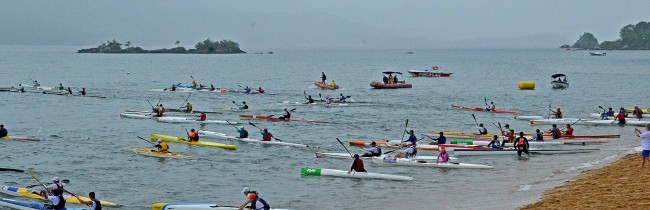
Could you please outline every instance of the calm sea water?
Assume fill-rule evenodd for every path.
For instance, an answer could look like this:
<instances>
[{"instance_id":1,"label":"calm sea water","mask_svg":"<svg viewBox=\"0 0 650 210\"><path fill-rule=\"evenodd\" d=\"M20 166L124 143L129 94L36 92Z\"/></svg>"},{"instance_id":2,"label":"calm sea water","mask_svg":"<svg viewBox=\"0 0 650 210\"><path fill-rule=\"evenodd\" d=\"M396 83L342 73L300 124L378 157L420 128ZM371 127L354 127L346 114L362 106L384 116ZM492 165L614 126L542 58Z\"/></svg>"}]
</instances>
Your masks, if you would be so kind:
<instances>
[{"instance_id":1,"label":"calm sea water","mask_svg":"<svg viewBox=\"0 0 650 210\"><path fill-rule=\"evenodd\" d=\"M488 126L493 122L508 123L518 131L533 132L535 128L525 121L514 121L512 115L453 110L450 105L483 106L484 97L495 101L498 108L520 111L525 115L548 115L548 105L562 108L566 117L586 117L600 106L619 108L637 105L649 108L647 84L650 73L650 52L634 51L625 52L613 51L602 57L591 57L586 51L540 50L474 50L446 49L418 51L410 55L402 51L289 51L272 54L210 55L147 55L75 54L77 47L42 47L0 46L0 86L14 86L35 79L45 86L63 85L87 89L90 95L107 96L103 99L32 94L0 93L0 121L14 135L42 137L42 142L0 141L0 167L18 168L35 172L42 180L56 176L72 180L67 189L78 194L96 191L99 198L124 205L123 209L148 209L153 202L207 201L227 205L239 205L244 199L240 189L246 186L258 191L274 207L301 209L356 209L360 208L393 209L415 208L438 209L512 209L536 200L544 190L556 185L588 168L601 166L640 143L632 134L633 127L601 127L576 125L576 133L617 133L624 137L605 144L590 146L563 146L563 148L598 148L602 150L589 154L536 156L524 161L511 156L463 157L459 161L496 166L491 170L444 170L432 168L382 167L366 163L367 171L413 176L413 182L399 182L321 177L300 177L299 168L305 166L348 170L351 160L315 159L314 151L346 152L334 138L371 140L400 139L405 120L409 119L409 128L421 133L432 130L448 130L474 132L472 114ZM240 147L235 151L170 143L171 151L196 156L197 160L161 160L124 151L127 147L145 148L151 146L135 137L158 133L182 136L191 125L159 123L151 120L119 119L119 113L126 109L149 110L148 100L155 102L159 100L168 108L178 108L188 94L149 92L150 88L163 88L179 82L190 83L193 75L197 82L235 89L238 85L264 88L279 95L193 94L190 99L196 110L218 111L244 100L260 114L274 114L282 111L277 101L301 101L305 92L315 97L321 96L351 95L354 100L372 102L372 106L343 108L299 107L293 117L328 120L327 124L257 122L272 131L275 136L289 142L300 142L313 146L309 150L229 142ZM371 90L368 83L381 80L381 71L403 71L401 78L413 83L413 89ZM412 78L406 75L406 69L426 69L434 65L454 74L452 78ZM0 180L4 185L21 186L36 184L28 174L0 172ZM330 80L335 80L343 89L335 91L319 91L311 84L320 77L320 72L325 72ZM551 90L550 74L566 73L572 86L565 90ZM207 125L199 129L233 134L236 129L226 125ZM535 91L517 91L517 82L530 80L538 83ZM208 115L209 119L238 120L238 112ZM437 155L433 152L420 151L420 155ZM361 153L357 147L350 150Z\"/></svg>"}]
</instances>

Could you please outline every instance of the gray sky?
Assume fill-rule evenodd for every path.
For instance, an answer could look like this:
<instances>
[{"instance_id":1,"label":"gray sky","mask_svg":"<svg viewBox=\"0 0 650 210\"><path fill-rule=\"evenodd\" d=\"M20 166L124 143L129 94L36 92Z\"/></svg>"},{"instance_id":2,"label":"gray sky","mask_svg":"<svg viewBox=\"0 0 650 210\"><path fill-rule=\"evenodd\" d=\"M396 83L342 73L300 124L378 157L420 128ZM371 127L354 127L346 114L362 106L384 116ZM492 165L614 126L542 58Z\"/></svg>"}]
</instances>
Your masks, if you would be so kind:
<instances>
[{"instance_id":1,"label":"gray sky","mask_svg":"<svg viewBox=\"0 0 650 210\"><path fill-rule=\"evenodd\" d=\"M592 32L600 41L617 39L620 28L626 25L650 20L650 0L595 1L591 0L494 0L486 1L450 0L394 1L362 0L309 1L305 0L229 1L214 1L122 0L100 1L75 0L65 1L24 1L0 0L0 44L67 45L95 46L109 39L124 41L128 40L142 47L171 47L175 41L179 40L189 47L206 38L219 39L228 38L240 43L243 49L306 48L429 48L496 43L501 45L504 38L514 37L523 42L530 38L533 47L556 47L562 44L571 44L584 32Z\"/></svg>"}]
</instances>

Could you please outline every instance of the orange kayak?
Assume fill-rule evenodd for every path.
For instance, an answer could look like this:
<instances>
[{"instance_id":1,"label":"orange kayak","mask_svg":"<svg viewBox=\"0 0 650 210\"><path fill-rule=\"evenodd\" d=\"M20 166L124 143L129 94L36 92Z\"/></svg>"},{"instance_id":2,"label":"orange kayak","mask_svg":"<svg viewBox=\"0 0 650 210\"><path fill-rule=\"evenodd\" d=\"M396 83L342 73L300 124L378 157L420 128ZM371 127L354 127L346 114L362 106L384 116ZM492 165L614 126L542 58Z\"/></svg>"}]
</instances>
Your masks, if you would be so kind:
<instances>
[{"instance_id":1,"label":"orange kayak","mask_svg":"<svg viewBox=\"0 0 650 210\"><path fill-rule=\"evenodd\" d=\"M315 85L320 88L322 89L326 89L333 90L341 88L338 85L334 86L333 86L330 84L324 83L321 81L314 81L314 85Z\"/></svg>"}]
</instances>

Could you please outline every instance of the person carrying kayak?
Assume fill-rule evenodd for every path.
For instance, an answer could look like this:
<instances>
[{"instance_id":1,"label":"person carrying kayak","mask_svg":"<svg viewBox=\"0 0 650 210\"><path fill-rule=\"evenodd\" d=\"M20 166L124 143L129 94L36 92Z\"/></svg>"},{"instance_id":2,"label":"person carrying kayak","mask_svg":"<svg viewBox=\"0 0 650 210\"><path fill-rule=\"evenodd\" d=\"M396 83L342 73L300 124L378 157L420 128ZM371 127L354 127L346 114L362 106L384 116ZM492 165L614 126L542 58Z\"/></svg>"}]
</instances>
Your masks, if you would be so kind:
<instances>
[{"instance_id":1,"label":"person carrying kayak","mask_svg":"<svg viewBox=\"0 0 650 210\"><path fill-rule=\"evenodd\" d=\"M263 90L262 87L259 87L257 91L259 92L257 93L264 94L265 90L264 92L264 88Z\"/></svg>"},{"instance_id":2,"label":"person carrying kayak","mask_svg":"<svg viewBox=\"0 0 650 210\"><path fill-rule=\"evenodd\" d=\"M67 88L68 95L73 95L73 93L70 87Z\"/></svg>"},{"instance_id":3,"label":"person carrying kayak","mask_svg":"<svg viewBox=\"0 0 650 210\"><path fill-rule=\"evenodd\" d=\"M268 129L264 128L263 130L261 129L260 128L260 132L262 136L262 141L271 141L273 137L272 133L269 132Z\"/></svg>"},{"instance_id":4,"label":"person carrying kayak","mask_svg":"<svg viewBox=\"0 0 650 210\"><path fill-rule=\"evenodd\" d=\"M642 149L642 161L640 167L644 167L646 160L650 162L649 155L650 157L650 124L645 125L646 131L642 133L639 129L635 128L635 134L642 139L641 145Z\"/></svg>"},{"instance_id":5,"label":"person carrying kayak","mask_svg":"<svg viewBox=\"0 0 650 210\"><path fill-rule=\"evenodd\" d=\"M353 157L353 162L351 167L349 171L348 170L348 174L354 170L356 172L367 172L364 167L364 164L362 160L360 159L358 154L355 154Z\"/></svg>"},{"instance_id":6,"label":"person carrying kayak","mask_svg":"<svg viewBox=\"0 0 650 210\"><path fill-rule=\"evenodd\" d=\"M567 124L566 127L566 132L565 130L564 135L568 136L572 136L573 134L574 129L572 128L570 124Z\"/></svg>"},{"instance_id":7,"label":"person carrying kayak","mask_svg":"<svg viewBox=\"0 0 650 210\"><path fill-rule=\"evenodd\" d=\"M249 108L249 107L244 100L243 102L242 100L242 105L237 107L239 107L239 109L244 110L250 109Z\"/></svg>"},{"instance_id":8,"label":"person carrying kayak","mask_svg":"<svg viewBox=\"0 0 650 210\"><path fill-rule=\"evenodd\" d=\"M95 192L90 192L89 195L90 201L85 200L81 200L80 203L84 204L90 207L90 210L102 210L102 206L100 201L97 198L96 200Z\"/></svg>"},{"instance_id":9,"label":"person carrying kayak","mask_svg":"<svg viewBox=\"0 0 650 210\"><path fill-rule=\"evenodd\" d=\"M563 117L563 113L562 113L560 108L559 107L555 110L557 111L554 111L549 109L553 115L556 119L562 119Z\"/></svg>"},{"instance_id":10,"label":"person carrying kayak","mask_svg":"<svg viewBox=\"0 0 650 210\"><path fill-rule=\"evenodd\" d=\"M85 88L82 88L82 90L80 92L82 96L86 96L86 92Z\"/></svg>"},{"instance_id":11,"label":"person carrying kayak","mask_svg":"<svg viewBox=\"0 0 650 210\"><path fill-rule=\"evenodd\" d=\"M8 131L5 127L4 129L4 125L2 124L0 124L0 138L4 137L8 135Z\"/></svg>"},{"instance_id":12,"label":"person carrying kayak","mask_svg":"<svg viewBox=\"0 0 650 210\"><path fill-rule=\"evenodd\" d=\"M442 147L438 156L437 155L436 163L447 163L449 160L449 155L446 151L445 147Z\"/></svg>"},{"instance_id":13,"label":"person carrying kayak","mask_svg":"<svg viewBox=\"0 0 650 210\"><path fill-rule=\"evenodd\" d=\"M446 144L446 137L445 137L443 132L439 132L439 137L437 138L430 138L435 141L437 142L433 143L432 144L440 145L443 144Z\"/></svg>"},{"instance_id":14,"label":"person carrying kayak","mask_svg":"<svg viewBox=\"0 0 650 210\"><path fill-rule=\"evenodd\" d=\"M637 106L635 106L633 112L633 116L640 119L643 118L643 111Z\"/></svg>"},{"instance_id":15,"label":"person carrying kayak","mask_svg":"<svg viewBox=\"0 0 650 210\"><path fill-rule=\"evenodd\" d=\"M558 129L556 124L554 124L553 123L552 128L550 131L552 138L553 139L559 139L561 136L561 131Z\"/></svg>"},{"instance_id":16,"label":"person carrying kayak","mask_svg":"<svg viewBox=\"0 0 650 210\"><path fill-rule=\"evenodd\" d=\"M615 118L613 122L611 123L618 121L618 125L621 126L625 125L626 124L626 120L625 118L627 114L624 108L621 108L618 114Z\"/></svg>"},{"instance_id":17,"label":"person carrying kayak","mask_svg":"<svg viewBox=\"0 0 650 210\"><path fill-rule=\"evenodd\" d=\"M258 192L254 191L250 191L249 187L245 187L242 191L242 192L246 197L246 201L240 207L239 205L239 210L241 210L245 208L247 208L247 205L250 204L250 207L248 207L251 210L267 210L271 209L271 207L265 200L260 197L259 196Z\"/></svg>"},{"instance_id":18,"label":"person carrying kayak","mask_svg":"<svg viewBox=\"0 0 650 210\"><path fill-rule=\"evenodd\" d=\"M513 145L517 150L517 153L519 157L521 156L522 152L526 153L529 157L530 156L529 151L529 144L528 139L524 137L524 133L522 132L520 132L518 137Z\"/></svg>"},{"instance_id":19,"label":"person carrying kayak","mask_svg":"<svg viewBox=\"0 0 650 210\"><path fill-rule=\"evenodd\" d=\"M533 140L537 141L541 141L545 140L543 138L543 133L541 133L539 129L536 129L536 132L533 138Z\"/></svg>"},{"instance_id":20,"label":"person carrying kayak","mask_svg":"<svg viewBox=\"0 0 650 210\"><path fill-rule=\"evenodd\" d=\"M311 95L310 94L307 98L306 96L307 103L311 104L314 103L314 100L313 100Z\"/></svg>"},{"instance_id":21,"label":"person carrying kayak","mask_svg":"<svg viewBox=\"0 0 650 210\"><path fill-rule=\"evenodd\" d=\"M198 134L195 130L195 129L192 128L188 134L188 139L191 143L195 143L199 141L199 137L200 138Z\"/></svg>"},{"instance_id":22,"label":"person carrying kayak","mask_svg":"<svg viewBox=\"0 0 650 210\"><path fill-rule=\"evenodd\" d=\"M489 142L490 143L486 146L489 148L498 149L502 148L499 139L498 141L498 137L499 136L495 135L493 136L493 140Z\"/></svg>"},{"instance_id":23,"label":"person carrying kayak","mask_svg":"<svg viewBox=\"0 0 650 210\"><path fill-rule=\"evenodd\" d=\"M44 197L48 194L50 194L54 193L54 190L60 190L63 192L65 184L59 181L61 180L57 177L54 177L52 180L52 184L46 187L45 186L45 190L41 190L39 194Z\"/></svg>"},{"instance_id":24,"label":"person carrying kayak","mask_svg":"<svg viewBox=\"0 0 650 210\"><path fill-rule=\"evenodd\" d=\"M289 120L291 116L291 114L287 108L285 106L283 109L284 113L283 116L279 117L279 119L284 120Z\"/></svg>"},{"instance_id":25,"label":"person carrying kayak","mask_svg":"<svg viewBox=\"0 0 650 210\"><path fill-rule=\"evenodd\" d=\"M157 148L157 152L162 153L168 153L169 145L162 141L162 139L158 138L155 145L153 146ZM152 151L154 151L153 149Z\"/></svg>"},{"instance_id":26,"label":"person carrying kayak","mask_svg":"<svg viewBox=\"0 0 650 210\"><path fill-rule=\"evenodd\" d=\"M204 112L200 112L202 113L199 115L199 121L206 121L207 120L207 116Z\"/></svg>"},{"instance_id":27,"label":"person carrying kayak","mask_svg":"<svg viewBox=\"0 0 650 210\"><path fill-rule=\"evenodd\" d=\"M186 112L190 112L190 114L193 110L193 105L189 102L188 101L186 105L181 107L182 108L186 108Z\"/></svg>"},{"instance_id":28,"label":"person carrying kayak","mask_svg":"<svg viewBox=\"0 0 650 210\"><path fill-rule=\"evenodd\" d=\"M483 135L488 134L488 131L487 130L482 123L478 125L477 129L479 130L479 134Z\"/></svg>"},{"instance_id":29,"label":"person carrying kayak","mask_svg":"<svg viewBox=\"0 0 650 210\"><path fill-rule=\"evenodd\" d=\"M377 146L376 142L372 141L374 142L371 142L371 148L365 149L366 151L367 152L363 154L362 157L378 157L382 155L382 151L380 147Z\"/></svg>"},{"instance_id":30,"label":"person carrying kayak","mask_svg":"<svg viewBox=\"0 0 650 210\"><path fill-rule=\"evenodd\" d=\"M397 158L414 158L417 153L416 146L413 144L408 144L404 143L405 149L399 150L397 155L394 156Z\"/></svg>"},{"instance_id":31,"label":"person carrying kayak","mask_svg":"<svg viewBox=\"0 0 650 210\"><path fill-rule=\"evenodd\" d=\"M64 197L63 196L63 190L61 189L53 189L51 195L46 197L48 198L47 199L53 203L51 205L46 203L45 207L48 209L59 210L66 209L65 205L66 203L66 201Z\"/></svg>"},{"instance_id":32,"label":"person carrying kayak","mask_svg":"<svg viewBox=\"0 0 650 210\"><path fill-rule=\"evenodd\" d=\"M324 73L323 71L322 73L321 80L324 85L325 83L327 78L325 74Z\"/></svg>"},{"instance_id":33,"label":"person carrying kayak","mask_svg":"<svg viewBox=\"0 0 650 210\"><path fill-rule=\"evenodd\" d=\"M236 138L248 138L248 131L244 128L246 127L242 126L238 128L237 131L239 134L240 135Z\"/></svg>"},{"instance_id":34,"label":"person carrying kayak","mask_svg":"<svg viewBox=\"0 0 650 210\"><path fill-rule=\"evenodd\" d=\"M409 130L411 131L404 130L405 133L409 134L409 138L405 141L404 142L409 144L412 145L416 145L416 144L418 140L414 133L414 130Z\"/></svg>"}]
</instances>

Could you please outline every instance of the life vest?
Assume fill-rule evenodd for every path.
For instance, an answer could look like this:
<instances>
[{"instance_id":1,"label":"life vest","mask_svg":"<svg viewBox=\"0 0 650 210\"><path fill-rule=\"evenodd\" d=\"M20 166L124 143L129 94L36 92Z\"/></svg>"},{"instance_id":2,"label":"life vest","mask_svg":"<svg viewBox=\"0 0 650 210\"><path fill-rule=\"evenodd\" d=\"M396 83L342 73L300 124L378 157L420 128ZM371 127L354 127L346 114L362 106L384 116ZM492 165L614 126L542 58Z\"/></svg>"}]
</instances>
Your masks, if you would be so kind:
<instances>
[{"instance_id":1,"label":"life vest","mask_svg":"<svg viewBox=\"0 0 650 210\"><path fill-rule=\"evenodd\" d=\"M192 104L190 103L188 103L187 106L187 110L188 112L192 112L193 108Z\"/></svg>"},{"instance_id":2,"label":"life vest","mask_svg":"<svg viewBox=\"0 0 650 210\"><path fill-rule=\"evenodd\" d=\"M358 172L365 172L365 168L362 160L361 159L357 159L356 161L355 159L356 164L354 170Z\"/></svg>"},{"instance_id":3,"label":"life vest","mask_svg":"<svg viewBox=\"0 0 650 210\"><path fill-rule=\"evenodd\" d=\"M63 197L64 196L58 195L60 196L57 196L59 200L59 201L55 206L54 204L51 208L55 210L61 209L65 209L65 205L66 201Z\"/></svg>"},{"instance_id":4,"label":"life vest","mask_svg":"<svg viewBox=\"0 0 650 210\"><path fill-rule=\"evenodd\" d=\"M191 142L195 142L199 140L199 139L198 135L194 132L190 132L188 136L188 137Z\"/></svg>"},{"instance_id":5,"label":"life vest","mask_svg":"<svg viewBox=\"0 0 650 210\"><path fill-rule=\"evenodd\" d=\"M158 150L160 152L168 152L169 147L168 146L165 142L162 142L158 145L160 146Z\"/></svg>"},{"instance_id":6,"label":"life vest","mask_svg":"<svg viewBox=\"0 0 650 210\"><path fill-rule=\"evenodd\" d=\"M264 132L263 141L271 141L272 135L270 132L266 132L265 134Z\"/></svg>"},{"instance_id":7,"label":"life vest","mask_svg":"<svg viewBox=\"0 0 650 210\"><path fill-rule=\"evenodd\" d=\"M519 137L517 141L517 146L520 147L525 147L526 145L525 138L521 137Z\"/></svg>"},{"instance_id":8,"label":"life vest","mask_svg":"<svg viewBox=\"0 0 650 210\"><path fill-rule=\"evenodd\" d=\"M259 197L256 191L252 191L248 193L251 193L255 194L255 198L251 203L251 210L270 210L271 208L269 204L263 199ZM258 201L264 205L262 206L257 206L257 201Z\"/></svg>"},{"instance_id":9,"label":"life vest","mask_svg":"<svg viewBox=\"0 0 650 210\"><path fill-rule=\"evenodd\" d=\"M90 209L93 210L102 210L101 202L99 200L95 199L93 199L92 202L94 203L95 207L94 209Z\"/></svg>"},{"instance_id":10,"label":"life vest","mask_svg":"<svg viewBox=\"0 0 650 210\"><path fill-rule=\"evenodd\" d=\"M204 114L201 114L200 119L200 121L206 121L207 117L206 114L202 113Z\"/></svg>"},{"instance_id":11,"label":"life vest","mask_svg":"<svg viewBox=\"0 0 650 210\"><path fill-rule=\"evenodd\" d=\"M540 133L536 133L536 140L543 140L543 135L540 131Z\"/></svg>"},{"instance_id":12,"label":"life vest","mask_svg":"<svg viewBox=\"0 0 650 210\"><path fill-rule=\"evenodd\" d=\"M566 132L565 131L565 135L573 135L573 133L574 129L572 128L568 128Z\"/></svg>"},{"instance_id":13,"label":"life vest","mask_svg":"<svg viewBox=\"0 0 650 210\"><path fill-rule=\"evenodd\" d=\"M377 148L378 153L372 155L375 156L381 156L382 155L382 151L380 147L379 146L375 147Z\"/></svg>"},{"instance_id":14,"label":"life vest","mask_svg":"<svg viewBox=\"0 0 650 210\"><path fill-rule=\"evenodd\" d=\"M483 127L479 127L479 131L481 135L484 135L488 133L487 129Z\"/></svg>"}]
</instances>

